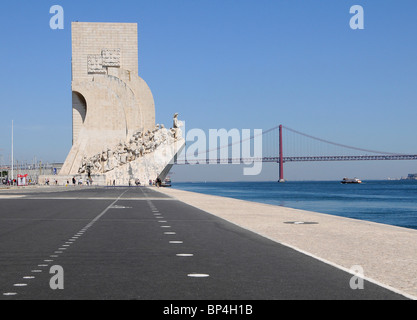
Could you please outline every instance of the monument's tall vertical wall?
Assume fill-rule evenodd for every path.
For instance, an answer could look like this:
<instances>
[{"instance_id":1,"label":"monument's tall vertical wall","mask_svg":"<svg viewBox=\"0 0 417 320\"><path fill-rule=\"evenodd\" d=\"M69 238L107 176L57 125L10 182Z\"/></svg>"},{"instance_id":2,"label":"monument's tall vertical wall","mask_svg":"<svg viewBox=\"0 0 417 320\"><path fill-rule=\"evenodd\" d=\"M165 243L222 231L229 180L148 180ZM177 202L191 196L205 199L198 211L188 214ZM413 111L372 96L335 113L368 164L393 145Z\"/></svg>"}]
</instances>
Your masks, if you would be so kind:
<instances>
[{"instance_id":1,"label":"monument's tall vertical wall","mask_svg":"<svg viewBox=\"0 0 417 320\"><path fill-rule=\"evenodd\" d=\"M118 143L124 143L137 130L152 130L155 126L155 110L153 96L145 81L138 74L138 44L137 23L98 23L72 22L72 56L73 146L60 172L65 175L77 174L83 159L104 152Z\"/></svg>"},{"instance_id":2,"label":"monument's tall vertical wall","mask_svg":"<svg viewBox=\"0 0 417 320\"><path fill-rule=\"evenodd\" d=\"M128 70L138 76L138 36L136 23L98 23L72 22L72 76L73 80L92 80L95 74L88 71L88 57L92 55L101 56L103 50L120 49L120 56L119 67L123 69Z\"/></svg>"},{"instance_id":3,"label":"monument's tall vertical wall","mask_svg":"<svg viewBox=\"0 0 417 320\"><path fill-rule=\"evenodd\" d=\"M101 55L103 50L120 50L120 59L118 67L124 69L137 76L138 74L138 43L137 24L133 23L98 23L72 22L72 81L76 83L83 81L92 81L95 75L107 72L104 68L95 72L89 71L89 57L91 65L91 59L98 57L102 59ZM82 102L78 94L73 93L73 143L75 142L85 118L86 111L86 107Z\"/></svg>"}]
</instances>

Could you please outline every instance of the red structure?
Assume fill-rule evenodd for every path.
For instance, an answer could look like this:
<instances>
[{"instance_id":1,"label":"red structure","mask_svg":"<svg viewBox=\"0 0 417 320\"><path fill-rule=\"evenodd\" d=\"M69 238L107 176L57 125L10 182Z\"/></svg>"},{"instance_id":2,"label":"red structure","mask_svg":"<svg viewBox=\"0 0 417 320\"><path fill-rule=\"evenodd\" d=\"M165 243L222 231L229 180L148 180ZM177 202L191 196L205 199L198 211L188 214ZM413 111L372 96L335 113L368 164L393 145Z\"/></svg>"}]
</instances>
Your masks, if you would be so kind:
<instances>
[{"instance_id":1,"label":"red structure","mask_svg":"<svg viewBox=\"0 0 417 320\"><path fill-rule=\"evenodd\" d=\"M283 166L284 162L283 151L282 132L283 127L281 124L279 127L279 182L284 182L284 173Z\"/></svg>"},{"instance_id":2,"label":"red structure","mask_svg":"<svg viewBox=\"0 0 417 320\"><path fill-rule=\"evenodd\" d=\"M28 174L23 175L19 174L17 176L17 185L20 186L27 186L28 184Z\"/></svg>"}]
</instances>

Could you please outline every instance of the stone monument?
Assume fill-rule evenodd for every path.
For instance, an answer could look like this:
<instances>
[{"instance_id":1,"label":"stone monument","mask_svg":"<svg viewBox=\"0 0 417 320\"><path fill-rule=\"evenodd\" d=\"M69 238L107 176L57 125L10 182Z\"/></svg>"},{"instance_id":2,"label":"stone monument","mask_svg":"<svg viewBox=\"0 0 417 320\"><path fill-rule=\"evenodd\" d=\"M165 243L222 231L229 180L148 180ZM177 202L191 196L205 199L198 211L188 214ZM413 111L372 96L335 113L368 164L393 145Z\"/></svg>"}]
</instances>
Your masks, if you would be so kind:
<instances>
[{"instance_id":1,"label":"stone monument","mask_svg":"<svg viewBox=\"0 0 417 320\"><path fill-rule=\"evenodd\" d=\"M138 46L137 23L96 23L72 22L72 29L72 147L59 174L60 180L66 181L74 177L92 180L94 184L109 185L127 185L139 180L142 185L157 178L164 179L172 166L174 157L186 145L175 113L173 128L169 130L162 125L155 124L155 108L152 93L145 81L138 74Z\"/></svg>"}]
</instances>

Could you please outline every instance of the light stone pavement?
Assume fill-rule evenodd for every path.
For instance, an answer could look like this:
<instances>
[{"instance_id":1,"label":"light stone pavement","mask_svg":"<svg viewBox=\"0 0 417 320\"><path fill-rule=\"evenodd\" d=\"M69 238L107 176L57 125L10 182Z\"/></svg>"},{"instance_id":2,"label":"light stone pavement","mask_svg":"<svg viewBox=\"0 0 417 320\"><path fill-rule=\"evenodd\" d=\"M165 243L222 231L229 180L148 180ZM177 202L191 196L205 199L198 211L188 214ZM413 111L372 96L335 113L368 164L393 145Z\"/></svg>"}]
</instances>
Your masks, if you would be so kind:
<instances>
[{"instance_id":1,"label":"light stone pavement","mask_svg":"<svg viewBox=\"0 0 417 320\"><path fill-rule=\"evenodd\" d=\"M341 269L349 272L353 266L360 266L363 270L363 274L365 279L415 300L417 299L417 230L404 228L301 210L222 197L202 194L169 188L154 188L157 190L174 198L226 220L239 226L325 262ZM294 224L289 222L314 222L315 224L298 223Z\"/></svg>"}]
</instances>

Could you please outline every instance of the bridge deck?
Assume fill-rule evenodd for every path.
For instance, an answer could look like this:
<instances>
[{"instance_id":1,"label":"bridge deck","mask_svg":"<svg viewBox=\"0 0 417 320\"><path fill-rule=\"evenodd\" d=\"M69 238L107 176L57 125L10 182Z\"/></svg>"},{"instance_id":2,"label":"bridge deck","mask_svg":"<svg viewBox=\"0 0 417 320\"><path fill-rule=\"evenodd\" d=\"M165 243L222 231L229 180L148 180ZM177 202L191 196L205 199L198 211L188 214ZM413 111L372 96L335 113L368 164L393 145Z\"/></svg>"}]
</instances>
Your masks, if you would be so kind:
<instances>
[{"instance_id":1,"label":"bridge deck","mask_svg":"<svg viewBox=\"0 0 417 320\"><path fill-rule=\"evenodd\" d=\"M326 161L380 161L382 160L387 161L410 160L417 160L417 155L358 155L354 156L303 156L283 157L283 162L303 162ZM261 158L238 158L216 159L204 159L182 160L182 159L175 161L175 164L181 165L194 164L233 164L257 162L272 162L279 163L280 157L263 157Z\"/></svg>"}]
</instances>

